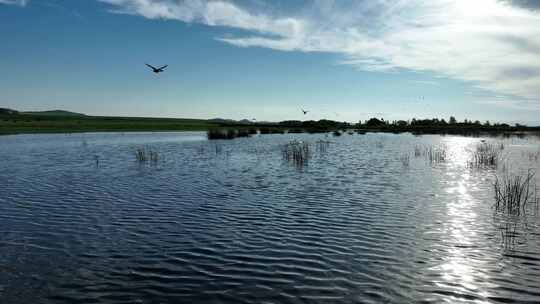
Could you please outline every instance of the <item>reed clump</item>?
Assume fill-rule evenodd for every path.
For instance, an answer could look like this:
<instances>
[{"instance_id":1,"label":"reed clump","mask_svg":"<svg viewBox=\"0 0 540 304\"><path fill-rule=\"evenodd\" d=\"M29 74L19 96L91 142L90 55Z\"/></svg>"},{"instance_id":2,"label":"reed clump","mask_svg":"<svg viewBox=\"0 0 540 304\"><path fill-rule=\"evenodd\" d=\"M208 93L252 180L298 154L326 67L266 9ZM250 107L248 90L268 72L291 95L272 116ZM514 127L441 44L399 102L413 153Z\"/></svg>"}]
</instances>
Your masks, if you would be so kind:
<instances>
[{"instance_id":1,"label":"reed clump","mask_svg":"<svg viewBox=\"0 0 540 304\"><path fill-rule=\"evenodd\" d=\"M539 200L536 196L534 177L534 172L529 169L526 175L511 175L507 174L501 178L496 176L494 184L495 200L494 206L496 211L518 216L525 213L527 203L532 202L536 204Z\"/></svg>"},{"instance_id":2,"label":"reed clump","mask_svg":"<svg viewBox=\"0 0 540 304\"><path fill-rule=\"evenodd\" d=\"M405 167L409 167L410 163L410 155L407 153L403 153L405 154L400 155L400 160L403 166Z\"/></svg>"},{"instance_id":3,"label":"reed clump","mask_svg":"<svg viewBox=\"0 0 540 304\"><path fill-rule=\"evenodd\" d=\"M298 133L304 133L304 130L300 129L289 129L288 132L289 133L297 134Z\"/></svg>"},{"instance_id":4,"label":"reed clump","mask_svg":"<svg viewBox=\"0 0 540 304\"><path fill-rule=\"evenodd\" d=\"M504 146L486 143L482 143L477 145L472 153L471 157L468 164L472 167L491 167L496 168L501 160L501 152Z\"/></svg>"},{"instance_id":5,"label":"reed clump","mask_svg":"<svg viewBox=\"0 0 540 304\"><path fill-rule=\"evenodd\" d=\"M282 151L283 159L289 162L293 163L297 166L303 166L307 165L312 155L311 150L309 143L300 141L292 141L282 146Z\"/></svg>"},{"instance_id":6,"label":"reed clump","mask_svg":"<svg viewBox=\"0 0 540 304\"><path fill-rule=\"evenodd\" d=\"M252 134L248 131L250 130L244 129L238 129L240 130L236 130L236 137L248 137Z\"/></svg>"},{"instance_id":7,"label":"reed clump","mask_svg":"<svg viewBox=\"0 0 540 304\"><path fill-rule=\"evenodd\" d=\"M212 129L207 131L207 138L210 140L226 139L229 140L239 137L248 137L252 134L253 134L251 130L247 129L237 129L239 130L231 129Z\"/></svg>"},{"instance_id":8,"label":"reed clump","mask_svg":"<svg viewBox=\"0 0 540 304\"><path fill-rule=\"evenodd\" d=\"M136 149L135 154L135 155L137 162L142 163L150 162L153 163L157 163L159 159L159 155L158 152L150 148L140 147Z\"/></svg>"},{"instance_id":9,"label":"reed clump","mask_svg":"<svg viewBox=\"0 0 540 304\"><path fill-rule=\"evenodd\" d=\"M337 130L333 132L333 136L334 136L338 137L342 135L343 134L339 131Z\"/></svg>"},{"instance_id":10,"label":"reed clump","mask_svg":"<svg viewBox=\"0 0 540 304\"><path fill-rule=\"evenodd\" d=\"M320 140L319 139L316 143L316 148L317 152L321 153L325 153L327 152L329 147L331 143L330 141Z\"/></svg>"}]
</instances>

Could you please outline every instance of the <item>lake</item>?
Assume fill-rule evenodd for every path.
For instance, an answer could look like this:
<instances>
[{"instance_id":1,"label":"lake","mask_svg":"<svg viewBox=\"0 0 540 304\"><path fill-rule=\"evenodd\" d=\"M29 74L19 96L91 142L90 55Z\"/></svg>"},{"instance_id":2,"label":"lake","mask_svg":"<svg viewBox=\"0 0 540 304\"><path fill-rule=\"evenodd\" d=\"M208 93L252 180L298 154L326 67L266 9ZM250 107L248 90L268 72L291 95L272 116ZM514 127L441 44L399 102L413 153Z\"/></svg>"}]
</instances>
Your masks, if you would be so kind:
<instances>
[{"instance_id":1,"label":"lake","mask_svg":"<svg viewBox=\"0 0 540 304\"><path fill-rule=\"evenodd\" d=\"M537 136L486 138L452 136L368 133L364 135L290 134L262 135L225 141L207 141L204 133L102 133L0 136L0 303L442 303L540 303L540 223L537 207L523 215L514 216L494 211L494 179L502 174L522 174L531 168L540 174L540 140ZM501 160L498 166L476 167L469 164L472 153L482 140L501 148ZM293 139L310 145L310 160L300 165L284 158L282 147ZM138 161L134 153L142 148L154 151L157 159ZM444 157L430 160L426 152L429 148L444 152Z\"/></svg>"}]
</instances>

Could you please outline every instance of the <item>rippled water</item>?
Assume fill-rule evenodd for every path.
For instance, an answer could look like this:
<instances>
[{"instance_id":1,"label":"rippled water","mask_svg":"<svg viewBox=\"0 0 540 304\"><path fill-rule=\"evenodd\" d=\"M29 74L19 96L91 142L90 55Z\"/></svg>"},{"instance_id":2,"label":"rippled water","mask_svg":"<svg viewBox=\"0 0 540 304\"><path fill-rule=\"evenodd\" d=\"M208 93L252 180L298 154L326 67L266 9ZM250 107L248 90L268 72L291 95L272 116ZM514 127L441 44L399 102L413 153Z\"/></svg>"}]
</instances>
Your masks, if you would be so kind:
<instances>
[{"instance_id":1,"label":"rippled water","mask_svg":"<svg viewBox=\"0 0 540 304\"><path fill-rule=\"evenodd\" d=\"M101 134L0 136L0 303L450 303L540 303L540 221L534 211L516 219L496 213L492 210L494 169L472 169L467 166L470 151L482 138L374 134L327 137L323 135L267 135L229 141L206 141L203 133L107 133ZM516 173L530 168L539 169L539 161L531 155L540 151L538 138L487 139L505 144L506 169ZM280 147L292 139L313 143L313 158L301 168L283 160ZM447 161L431 163L424 157L414 157L414 146L447 146ZM159 152L158 163L136 163L134 150L144 146ZM333 141L325 151L315 150L315 142L320 139Z\"/></svg>"}]
</instances>

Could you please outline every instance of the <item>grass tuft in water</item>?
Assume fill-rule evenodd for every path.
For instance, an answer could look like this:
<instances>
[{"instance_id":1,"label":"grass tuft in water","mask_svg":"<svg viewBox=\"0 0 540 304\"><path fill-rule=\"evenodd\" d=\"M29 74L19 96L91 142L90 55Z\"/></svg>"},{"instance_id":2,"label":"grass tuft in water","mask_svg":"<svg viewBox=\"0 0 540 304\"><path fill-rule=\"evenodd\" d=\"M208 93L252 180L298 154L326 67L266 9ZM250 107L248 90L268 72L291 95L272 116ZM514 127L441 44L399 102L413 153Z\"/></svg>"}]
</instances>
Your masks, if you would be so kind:
<instances>
[{"instance_id":1,"label":"grass tuft in water","mask_svg":"<svg viewBox=\"0 0 540 304\"><path fill-rule=\"evenodd\" d=\"M441 163L446 161L448 157L447 148L445 145L435 146L427 146L416 145L414 149L414 156L417 158L421 157L425 157L430 163Z\"/></svg>"},{"instance_id":2,"label":"grass tuft in water","mask_svg":"<svg viewBox=\"0 0 540 304\"><path fill-rule=\"evenodd\" d=\"M528 170L527 175L511 175L507 174L501 178L496 176L494 184L495 200L495 204L494 206L496 211L518 216L525 213L525 208L527 204L531 202L537 205L538 201L536 196L535 185L533 178L535 174L532 170Z\"/></svg>"},{"instance_id":3,"label":"grass tuft in water","mask_svg":"<svg viewBox=\"0 0 540 304\"><path fill-rule=\"evenodd\" d=\"M237 130L233 129L212 129L207 131L207 137L209 140L226 139L230 140L239 137L248 137L252 134L254 134L252 130L246 129L241 129Z\"/></svg>"},{"instance_id":4,"label":"grass tuft in water","mask_svg":"<svg viewBox=\"0 0 540 304\"><path fill-rule=\"evenodd\" d=\"M410 155L407 153L402 153L404 154L400 155L400 160L404 168L405 167L409 167L410 163Z\"/></svg>"},{"instance_id":5,"label":"grass tuft in water","mask_svg":"<svg viewBox=\"0 0 540 304\"><path fill-rule=\"evenodd\" d=\"M157 163L159 159L159 155L158 152L150 148L140 147L138 148L137 148L135 152L136 160L139 163L147 163L145 162Z\"/></svg>"},{"instance_id":6,"label":"grass tuft in water","mask_svg":"<svg viewBox=\"0 0 540 304\"><path fill-rule=\"evenodd\" d=\"M329 141L322 140L318 140L316 143L316 148L317 152L322 153L327 153L327 151L329 147L331 142Z\"/></svg>"},{"instance_id":7,"label":"grass tuft in water","mask_svg":"<svg viewBox=\"0 0 540 304\"><path fill-rule=\"evenodd\" d=\"M305 142L299 141L292 141L282 147L282 151L283 159L289 162L293 163L297 166L301 167L307 165L309 160L312 156L310 144Z\"/></svg>"},{"instance_id":8,"label":"grass tuft in water","mask_svg":"<svg viewBox=\"0 0 540 304\"><path fill-rule=\"evenodd\" d=\"M469 161L469 166L478 168L481 167L488 167L497 168L499 163L501 159L501 151L505 148L503 144L499 145L483 143L477 145L472 153L471 158Z\"/></svg>"}]
</instances>

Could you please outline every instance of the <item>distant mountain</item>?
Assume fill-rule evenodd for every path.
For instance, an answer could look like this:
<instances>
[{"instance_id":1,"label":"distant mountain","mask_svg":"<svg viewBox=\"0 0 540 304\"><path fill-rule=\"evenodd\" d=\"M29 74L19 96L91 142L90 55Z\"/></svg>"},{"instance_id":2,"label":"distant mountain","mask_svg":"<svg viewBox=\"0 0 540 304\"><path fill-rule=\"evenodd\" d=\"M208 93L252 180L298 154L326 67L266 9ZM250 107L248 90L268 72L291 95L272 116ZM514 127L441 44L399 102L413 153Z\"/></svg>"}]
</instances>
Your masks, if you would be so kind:
<instances>
[{"instance_id":1,"label":"distant mountain","mask_svg":"<svg viewBox=\"0 0 540 304\"><path fill-rule=\"evenodd\" d=\"M18 111L6 108L0 108L0 114L8 115L12 115L20 113Z\"/></svg>"},{"instance_id":2,"label":"distant mountain","mask_svg":"<svg viewBox=\"0 0 540 304\"><path fill-rule=\"evenodd\" d=\"M22 112L25 114L37 115L54 116L86 116L85 114L73 112L62 110L52 110L48 111L34 111Z\"/></svg>"}]
</instances>

